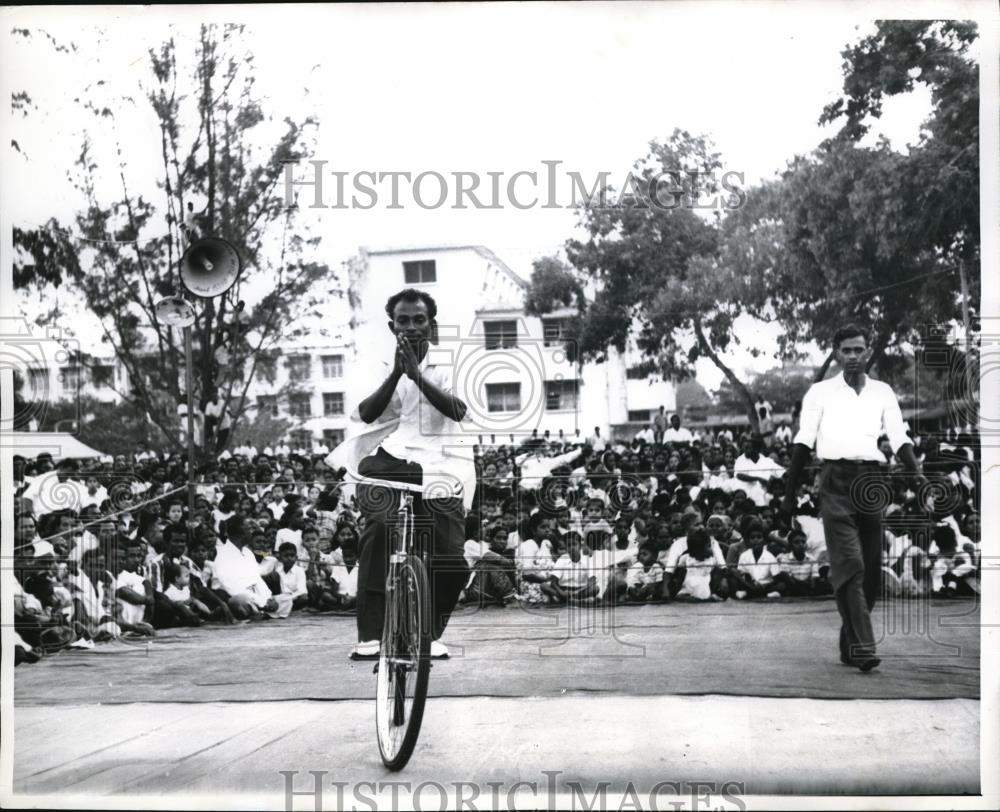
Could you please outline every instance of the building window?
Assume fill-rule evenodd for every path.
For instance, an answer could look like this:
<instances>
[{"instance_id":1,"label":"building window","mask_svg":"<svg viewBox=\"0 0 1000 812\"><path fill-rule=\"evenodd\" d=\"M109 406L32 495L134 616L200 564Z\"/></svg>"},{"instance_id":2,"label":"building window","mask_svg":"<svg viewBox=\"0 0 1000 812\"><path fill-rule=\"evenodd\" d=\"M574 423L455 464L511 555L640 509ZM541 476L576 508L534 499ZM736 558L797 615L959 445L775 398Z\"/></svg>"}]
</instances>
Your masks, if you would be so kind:
<instances>
[{"instance_id":1,"label":"building window","mask_svg":"<svg viewBox=\"0 0 1000 812\"><path fill-rule=\"evenodd\" d=\"M488 413L504 412L515 412L521 410L521 400L520 393L521 385L518 381L514 383L500 383L486 384Z\"/></svg>"},{"instance_id":2,"label":"building window","mask_svg":"<svg viewBox=\"0 0 1000 812\"><path fill-rule=\"evenodd\" d=\"M649 423L651 420L651 410L628 410L628 418L629 422Z\"/></svg>"},{"instance_id":3,"label":"building window","mask_svg":"<svg viewBox=\"0 0 1000 812\"><path fill-rule=\"evenodd\" d=\"M555 411L576 410L578 403L578 381L574 379L564 380L546 381L546 410Z\"/></svg>"},{"instance_id":4,"label":"building window","mask_svg":"<svg viewBox=\"0 0 1000 812\"><path fill-rule=\"evenodd\" d=\"M68 391L75 391L79 390L81 383L81 371L79 367L63 367L60 371L60 380L64 389Z\"/></svg>"},{"instance_id":5,"label":"building window","mask_svg":"<svg viewBox=\"0 0 1000 812\"><path fill-rule=\"evenodd\" d=\"M311 417L311 412L310 395L306 393L289 394L289 414L293 417L301 419L306 419Z\"/></svg>"},{"instance_id":6,"label":"building window","mask_svg":"<svg viewBox=\"0 0 1000 812\"><path fill-rule=\"evenodd\" d=\"M567 321L564 319L542 319L544 346L549 347L558 347L563 345L566 337L567 327Z\"/></svg>"},{"instance_id":7,"label":"building window","mask_svg":"<svg viewBox=\"0 0 1000 812\"><path fill-rule=\"evenodd\" d=\"M29 382L32 393L37 395L48 396L49 382L49 368L33 368L29 370Z\"/></svg>"},{"instance_id":8,"label":"building window","mask_svg":"<svg viewBox=\"0 0 1000 812\"><path fill-rule=\"evenodd\" d=\"M344 397L342 392L334 392L332 393L323 393L323 400L324 416L336 416L344 414Z\"/></svg>"},{"instance_id":9,"label":"building window","mask_svg":"<svg viewBox=\"0 0 1000 812\"><path fill-rule=\"evenodd\" d=\"M417 261L403 262L404 276L404 282L407 284L427 284L436 282L436 264L435 260L423 260Z\"/></svg>"},{"instance_id":10,"label":"building window","mask_svg":"<svg viewBox=\"0 0 1000 812\"><path fill-rule=\"evenodd\" d=\"M306 381L310 379L311 358L307 355L297 355L288 357L289 381Z\"/></svg>"},{"instance_id":11,"label":"building window","mask_svg":"<svg viewBox=\"0 0 1000 812\"><path fill-rule=\"evenodd\" d=\"M276 356L263 353L257 356L255 371L255 376L266 381L273 381L276 377Z\"/></svg>"},{"instance_id":12,"label":"building window","mask_svg":"<svg viewBox=\"0 0 1000 812\"><path fill-rule=\"evenodd\" d=\"M290 444L293 449L306 451L311 453L313 439L312 434L309 430L301 429L290 432Z\"/></svg>"},{"instance_id":13,"label":"building window","mask_svg":"<svg viewBox=\"0 0 1000 812\"><path fill-rule=\"evenodd\" d=\"M505 320L503 321L488 321L484 323L485 339L485 347L487 350L517 348L517 320Z\"/></svg>"},{"instance_id":14,"label":"building window","mask_svg":"<svg viewBox=\"0 0 1000 812\"><path fill-rule=\"evenodd\" d=\"M93 385L99 388L111 386L113 381L114 367L110 365L97 365L92 368L92 377Z\"/></svg>"},{"instance_id":15,"label":"building window","mask_svg":"<svg viewBox=\"0 0 1000 812\"><path fill-rule=\"evenodd\" d=\"M343 377L343 355L327 355L322 357L323 378L339 378Z\"/></svg>"},{"instance_id":16,"label":"building window","mask_svg":"<svg viewBox=\"0 0 1000 812\"><path fill-rule=\"evenodd\" d=\"M277 397L273 395L257 396L257 406L259 414L266 414L276 418L279 413Z\"/></svg>"},{"instance_id":17,"label":"building window","mask_svg":"<svg viewBox=\"0 0 1000 812\"><path fill-rule=\"evenodd\" d=\"M340 429L325 429L323 432L323 436L324 444L331 450L344 441L344 430Z\"/></svg>"}]
</instances>

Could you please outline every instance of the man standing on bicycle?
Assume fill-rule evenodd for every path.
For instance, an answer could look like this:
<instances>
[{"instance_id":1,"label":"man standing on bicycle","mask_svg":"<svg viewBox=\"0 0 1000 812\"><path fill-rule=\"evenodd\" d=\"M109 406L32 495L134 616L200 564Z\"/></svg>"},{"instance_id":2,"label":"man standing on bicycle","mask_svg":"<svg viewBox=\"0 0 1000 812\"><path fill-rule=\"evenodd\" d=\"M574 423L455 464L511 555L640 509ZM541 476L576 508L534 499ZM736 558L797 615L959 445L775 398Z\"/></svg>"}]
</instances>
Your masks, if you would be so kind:
<instances>
[{"instance_id":1,"label":"man standing on bicycle","mask_svg":"<svg viewBox=\"0 0 1000 812\"><path fill-rule=\"evenodd\" d=\"M472 444L457 424L466 416L467 405L453 393L452 368L427 362L429 345L436 342L436 303L428 293L407 288L389 298L385 310L397 344L392 365L385 364L383 383L359 404L356 417L373 428L357 439L379 444L358 462L356 470L362 477L420 485L434 493L427 499L415 493L413 505L416 539L429 536L428 576L431 585L432 657L448 657L447 649L439 640L468 578L468 567L464 557L464 517L474 494L476 476ZM386 577L391 540L389 530L398 510L398 493L386 493L386 487L361 484L358 491L358 504L367 520L360 542L357 604L359 641L351 658L378 657L384 619ZM331 455L331 463L339 468L350 451L346 442Z\"/></svg>"}]
</instances>

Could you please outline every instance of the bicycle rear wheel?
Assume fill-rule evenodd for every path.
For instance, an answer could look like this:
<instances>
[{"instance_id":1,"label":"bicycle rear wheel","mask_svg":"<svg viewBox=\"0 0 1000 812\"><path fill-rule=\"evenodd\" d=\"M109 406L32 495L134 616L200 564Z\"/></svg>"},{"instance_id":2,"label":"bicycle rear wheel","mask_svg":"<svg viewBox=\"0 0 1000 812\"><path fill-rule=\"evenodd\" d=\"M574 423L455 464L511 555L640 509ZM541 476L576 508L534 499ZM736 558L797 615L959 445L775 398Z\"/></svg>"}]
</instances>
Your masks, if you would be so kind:
<instances>
[{"instance_id":1,"label":"bicycle rear wheel","mask_svg":"<svg viewBox=\"0 0 1000 812\"><path fill-rule=\"evenodd\" d=\"M406 765L415 747L421 725L429 680L431 631L430 586L423 562L416 555L408 555L395 566L396 580L387 584L385 622L378 666L376 693L376 725L381 758L388 769L398 771Z\"/></svg>"}]
</instances>

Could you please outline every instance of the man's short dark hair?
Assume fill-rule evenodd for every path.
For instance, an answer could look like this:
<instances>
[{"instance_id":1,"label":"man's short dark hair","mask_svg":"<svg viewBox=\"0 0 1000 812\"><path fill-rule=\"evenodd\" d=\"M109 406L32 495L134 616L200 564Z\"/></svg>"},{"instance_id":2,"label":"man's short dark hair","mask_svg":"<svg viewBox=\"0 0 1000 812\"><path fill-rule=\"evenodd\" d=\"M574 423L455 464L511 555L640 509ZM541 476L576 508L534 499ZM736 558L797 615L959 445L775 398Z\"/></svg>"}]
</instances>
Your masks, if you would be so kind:
<instances>
[{"instance_id":1,"label":"man's short dark hair","mask_svg":"<svg viewBox=\"0 0 1000 812\"><path fill-rule=\"evenodd\" d=\"M848 323L836 331L833 338L833 348L838 349L843 341L851 338L860 337L864 339L867 347L868 341L868 332L856 323Z\"/></svg>"},{"instance_id":2,"label":"man's short dark hair","mask_svg":"<svg viewBox=\"0 0 1000 812\"><path fill-rule=\"evenodd\" d=\"M283 542L278 546L278 551L279 555L287 552L298 553L297 548L295 544L291 542Z\"/></svg>"},{"instance_id":3,"label":"man's short dark hair","mask_svg":"<svg viewBox=\"0 0 1000 812\"><path fill-rule=\"evenodd\" d=\"M165 543L168 543L177 537L187 543L188 532L186 526L179 524L168 524L163 531L163 538Z\"/></svg>"},{"instance_id":4,"label":"man's short dark hair","mask_svg":"<svg viewBox=\"0 0 1000 812\"><path fill-rule=\"evenodd\" d=\"M428 317L431 321L435 320L437 311L437 306L433 297L426 292L411 288L406 288L396 293L387 300L385 307L385 311L390 320L394 320L394 313L396 305L401 301L412 302L422 302L426 305Z\"/></svg>"}]
</instances>

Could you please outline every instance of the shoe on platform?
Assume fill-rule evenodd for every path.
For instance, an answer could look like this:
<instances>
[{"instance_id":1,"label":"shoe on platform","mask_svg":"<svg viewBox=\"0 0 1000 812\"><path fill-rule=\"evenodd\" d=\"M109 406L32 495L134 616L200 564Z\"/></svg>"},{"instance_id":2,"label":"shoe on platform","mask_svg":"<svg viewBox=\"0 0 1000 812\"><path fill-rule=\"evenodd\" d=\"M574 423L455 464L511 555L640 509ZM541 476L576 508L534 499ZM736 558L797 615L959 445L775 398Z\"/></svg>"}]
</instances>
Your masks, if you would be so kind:
<instances>
[{"instance_id":1,"label":"shoe on platform","mask_svg":"<svg viewBox=\"0 0 1000 812\"><path fill-rule=\"evenodd\" d=\"M432 659L447 659L451 657L446 646L439 641L435 640L431 642L430 651L430 655Z\"/></svg>"},{"instance_id":2,"label":"shoe on platform","mask_svg":"<svg viewBox=\"0 0 1000 812\"><path fill-rule=\"evenodd\" d=\"M777 591L772 591L767 594L767 598L772 599L777 599L782 597L781 593Z\"/></svg>"},{"instance_id":3,"label":"shoe on platform","mask_svg":"<svg viewBox=\"0 0 1000 812\"><path fill-rule=\"evenodd\" d=\"M868 673L879 666L881 662L880 657L872 656L864 659L860 659L855 663L860 670L864 673Z\"/></svg>"},{"instance_id":4,"label":"shoe on platform","mask_svg":"<svg viewBox=\"0 0 1000 812\"><path fill-rule=\"evenodd\" d=\"M361 641L356 644L352 650L349 659L356 660L378 659L380 652L380 640L371 640L369 641Z\"/></svg>"},{"instance_id":5,"label":"shoe on platform","mask_svg":"<svg viewBox=\"0 0 1000 812\"><path fill-rule=\"evenodd\" d=\"M747 596L747 592L743 590L740 590L735 593L735 598L739 600L744 600Z\"/></svg>"}]
</instances>

